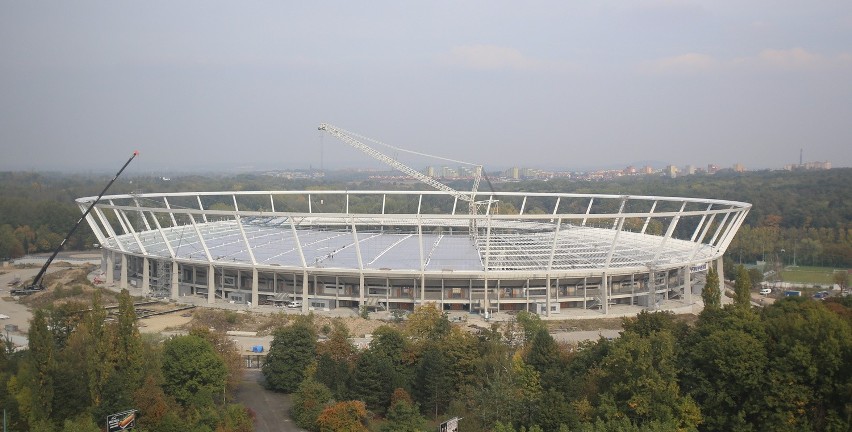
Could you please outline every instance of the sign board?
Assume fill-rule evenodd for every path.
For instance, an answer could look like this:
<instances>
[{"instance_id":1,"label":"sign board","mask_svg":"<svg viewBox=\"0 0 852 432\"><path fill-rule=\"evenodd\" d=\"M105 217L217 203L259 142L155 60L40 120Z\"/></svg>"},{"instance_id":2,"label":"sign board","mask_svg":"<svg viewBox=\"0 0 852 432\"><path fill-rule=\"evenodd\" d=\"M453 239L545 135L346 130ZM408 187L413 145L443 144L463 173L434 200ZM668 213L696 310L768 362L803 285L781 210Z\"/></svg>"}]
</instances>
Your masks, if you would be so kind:
<instances>
[{"instance_id":1,"label":"sign board","mask_svg":"<svg viewBox=\"0 0 852 432\"><path fill-rule=\"evenodd\" d=\"M708 264L706 263L702 263L704 264L701 264L690 267L690 273L705 272L708 268Z\"/></svg>"},{"instance_id":2,"label":"sign board","mask_svg":"<svg viewBox=\"0 0 852 432\"><path fill-rule=\"evenodd\" d=\"M460 419L458 416L454 418L450 419L440 425L440 432L458 432L458 423Z\"/></svg>"},{"instance_id":3,"label":"sign board","mask_svg":"<svg viewBox=\"0 0 852 432\"><path fill-rule=\"evenodd\" d=\"M136 409L126 411L109 415L107 417L107 432L117 432L134 429L135 427Z\"/></svg>"}]
</instances>

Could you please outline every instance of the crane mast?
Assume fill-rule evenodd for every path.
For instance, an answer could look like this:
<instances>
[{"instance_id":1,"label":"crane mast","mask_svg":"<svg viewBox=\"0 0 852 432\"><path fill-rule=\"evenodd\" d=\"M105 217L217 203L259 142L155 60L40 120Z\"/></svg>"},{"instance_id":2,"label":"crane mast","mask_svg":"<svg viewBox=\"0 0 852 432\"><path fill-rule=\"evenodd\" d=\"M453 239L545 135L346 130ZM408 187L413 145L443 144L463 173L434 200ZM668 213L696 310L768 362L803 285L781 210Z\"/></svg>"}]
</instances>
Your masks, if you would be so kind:
<instances>
[{"instance_id":1,"label":"crane mast","mask_svg":"<svg viewBox=\"0 0 852 432\"><path fill-rule=\"evenodd\" d=\"M482 174L482 165L474 165L474 180L472 190L468 193L458 191L432 178L369 146L356 138L356 134L326 123L321 123L318 129L327 132L349 145L378 160L438 190L444 191L461 200L469 203L469 210L471 215L476 215L477 211L477 203L475 199ZM411 152L425 156L436 157L421 153Z\"/></svg>"},{"instance_id":2,"label":"crane mast","mask_svg":"<svg viewBox=\"0 0 852 432\"><path fill-rule=\"evenodd\" d=\"M43 290L42 280L49 266L82 222L89 214L102 197L132 161L139 153L137 150L132 155L109 182L97 197L89 206L83 214L73 226L62 241L48 258L29 286L17 290L13 290L12 294L30 294L37 291Z\"/></svg>"}]
</instances>

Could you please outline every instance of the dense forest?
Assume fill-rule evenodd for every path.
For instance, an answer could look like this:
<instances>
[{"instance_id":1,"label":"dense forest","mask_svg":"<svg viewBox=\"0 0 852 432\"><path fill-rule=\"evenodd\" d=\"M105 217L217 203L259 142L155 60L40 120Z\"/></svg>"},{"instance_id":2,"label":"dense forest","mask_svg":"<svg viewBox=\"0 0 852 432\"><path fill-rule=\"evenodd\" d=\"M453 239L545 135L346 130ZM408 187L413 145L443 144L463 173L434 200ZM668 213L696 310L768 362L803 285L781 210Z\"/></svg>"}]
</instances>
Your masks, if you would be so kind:
<instances>
[{"instance_id":1,"label":"dense forest","mask_svg":"<svg viewBox=\"0 0 852 432\"><path fill-rule=\"evenodd\" d=\"M822 171L798 172L774 171L739 173L725 171L712 175L689 176L672 179L655 175L625 177L617 180L593 182L563 179L495 184L495 189L509 191L624 194L710 198L744 201L753 204L747 220L728 249L728 255L738 262L753 262L759 260L778 260L790 264L795 259L798 265L852 267L852 197L849 186L852 182L852 169L842 168ZM49 251L55 248L79 217L80 211L72 201L78 197L96 195L109 180L107 176L57 175L32 173L0 173L0 259L20 256L28 253ZM118 180L109 193L233 190L376 189L386 188L423 189L425 185L407 183L391 185L370 181L353 182L289 180L254 174L231 176L184 176L165 181L159 177L138 177ZM85 223L66 245L72 249L89 248L96 240ZM228 209L229 203L205 202L208 208ZM528 207L528 212L549 211L533 204ZM452 184L461 190L470 186L463 184ZM280 208L288 209L285 201Z\"/></svg>"},{"instance_id":2,"label":"dense forest","mask_svg":"<svg viewBox=\"0 0 852 432\"><path fill-rule=\"evenodd\" d=\"M562 431L848 431L852 420L852 307L849 296L845 302L824 303L801 298L787 299L760 310L742 304L707 308L692 326L682 322L670 313L646 313L624 320L621 337L573 345L556 342L538 316L522 312L506 327L493 326L475 336L452 324L435 307L423 306L412 314L403 327L384 326L375 331L367 349L357 350L350 342L344 325L319 330L328 336L317 342L318 333L309 315L277 331L263 371L271 388L293 394L292 417L302 427L311 431L378 431L410 432L432 430L429 425L453 417L462 417L459 429L467 432Z\"/></svg>"}]
</instances>

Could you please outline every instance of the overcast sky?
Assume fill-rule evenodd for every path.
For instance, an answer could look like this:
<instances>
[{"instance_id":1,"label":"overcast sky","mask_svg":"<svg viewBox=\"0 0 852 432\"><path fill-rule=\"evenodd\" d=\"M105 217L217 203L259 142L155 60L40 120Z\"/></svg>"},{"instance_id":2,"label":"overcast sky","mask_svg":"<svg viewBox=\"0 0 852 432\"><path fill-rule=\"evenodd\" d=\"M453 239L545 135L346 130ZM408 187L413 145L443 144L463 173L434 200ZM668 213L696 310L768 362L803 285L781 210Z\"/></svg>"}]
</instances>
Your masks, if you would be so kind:
<instances>
[{"instance_id":1,"label":"overcast sky","mask_svg":"<svg viewBox=\"0 0 852 432\"><path fill-rule=\"evenodd\" d=\"M852 166L852 0L767 0L493 1L336 1L219 2L203 1L87 2L0 1L0 170L115 171L136 148L142 153L132 171L165 170L374 167L381 165L316 129L324 121L400 147L482 164L491 169L519 166L554 168L620 167L633 162L651 160L678 165L715 163L726 168L739 161L749 168L778 168L797 161L802 148L805 161L831 161L835 167ZM442 164L399 156L413 167Z\"/></svg>"}]
</instances>

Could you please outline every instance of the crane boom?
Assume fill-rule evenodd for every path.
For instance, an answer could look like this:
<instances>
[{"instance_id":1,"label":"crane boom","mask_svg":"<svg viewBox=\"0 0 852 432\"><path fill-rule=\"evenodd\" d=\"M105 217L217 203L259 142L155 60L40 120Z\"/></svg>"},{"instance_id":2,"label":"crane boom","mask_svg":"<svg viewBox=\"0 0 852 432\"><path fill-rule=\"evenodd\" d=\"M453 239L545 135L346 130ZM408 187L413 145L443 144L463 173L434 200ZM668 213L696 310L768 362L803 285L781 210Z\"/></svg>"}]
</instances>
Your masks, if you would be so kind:
<instances>
[{"instance_id":1,"label":"crane boom","mask_svg":"<svg viewBox=\"0 0 852 432\"><path fill-rule=\"evenodd\" d=\"M460 192L408 166L385 154L367 145L355 138L353 133L326 123L321 123L318 129L327 132L349 145L378 160L434 188L448 193L461 200L471 203L471 212L475 212L475 198L482 173L482 165L477 165L474 170L474 183L471 193Z\"/></svg>"},{"instance_id":2,"label":"crane boom","mask_svg":"<svg viewBox=\"0 0 852 432\"><path fill-rule=\"evenodd\" d=\"M66 243L76 230L84 219L88 216L91 211L101 198L130 163L140 152L135 151L125 163L110 182L106 186L97 197L90 205L52 254L47 260L34 279L31 285L25 288L17 290L17 294L27 294L44 289L42 283L42 279L47 269Z\"/></svg>"}]
</instances>

